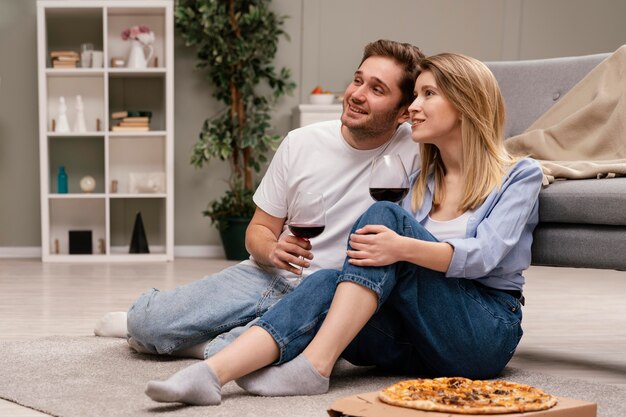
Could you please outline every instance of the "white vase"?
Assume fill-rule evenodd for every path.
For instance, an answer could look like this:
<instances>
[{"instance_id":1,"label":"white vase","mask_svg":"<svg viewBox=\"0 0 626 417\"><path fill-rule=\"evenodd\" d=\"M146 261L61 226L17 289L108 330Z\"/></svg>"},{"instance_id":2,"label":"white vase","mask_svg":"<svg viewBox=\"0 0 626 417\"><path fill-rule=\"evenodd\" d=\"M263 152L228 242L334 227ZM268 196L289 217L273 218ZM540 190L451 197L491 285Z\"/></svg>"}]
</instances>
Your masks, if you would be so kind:
<instances>
[{"instance_id":1,"label":"white vase","mask_svg":"<svg viewBox=\"0 0 626 417\"><path fill-rule=\"evenodd\" d=\"M147 68L148 63L152 57L153 53L153 49L151 45L143 46L139 41L135 40L131 40L131 47L127 62L127 68L139 68L137 69ZM145 56L145 48L148 48L148 57Z\"/></svg>"}]
</instances>

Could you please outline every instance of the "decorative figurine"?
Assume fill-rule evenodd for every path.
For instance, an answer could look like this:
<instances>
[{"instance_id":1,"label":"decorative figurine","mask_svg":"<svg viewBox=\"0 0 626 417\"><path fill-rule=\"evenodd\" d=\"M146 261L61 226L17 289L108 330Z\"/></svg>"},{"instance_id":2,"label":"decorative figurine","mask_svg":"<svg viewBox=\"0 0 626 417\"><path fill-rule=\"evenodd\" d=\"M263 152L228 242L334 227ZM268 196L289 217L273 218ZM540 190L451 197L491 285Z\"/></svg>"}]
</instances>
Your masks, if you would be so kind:
<instances>
[{"instance_id":1,"label":"decorative figurine","mask_svg":"<svg viewBox=\"0 0 626 417\"><path fill-rule=\"evenodd\" d=\"M146 253L150 253L147 238L142 219L141 212L137 211L135 221L132 233L130 245L129 249L129 253L133 254Z\"/></svg>"},{"instance_id":2,"label":"decorative figurine","mask_svg":"<svg viewBox=\"0 0 626 417\"><path fill-rule=\"evenodd\" d=\"M94 191L96 184L96 183L95 179L91 176L85 176L81 179L80 183L80 187L82 191L86 193L90 193Z\"/></svg>"},{"instance_id":3,"label":"decorative figurine","mask_svg":"<svg viewBox=\"0 0 626 417\"><path fill-rule=\"evenodd\" d=\"M59 99L59 113L58 120L56 124L56 128L55 131L59 133L63 133L70 132L70 129L66 113L67 113L67 107L65 101L65 99L62 95Z\"/></svg>"},{"instance_id":4,"label":"decorative figurine","mask_svg":"<svg viewBox=\"0 0 626 417\"><path fill-rule=\"evenodd\" d=\"M76 95L76 117L73 132L87 132L84 113L84 108L82 99L81 95Z\"/></svg>"}]
</instances>

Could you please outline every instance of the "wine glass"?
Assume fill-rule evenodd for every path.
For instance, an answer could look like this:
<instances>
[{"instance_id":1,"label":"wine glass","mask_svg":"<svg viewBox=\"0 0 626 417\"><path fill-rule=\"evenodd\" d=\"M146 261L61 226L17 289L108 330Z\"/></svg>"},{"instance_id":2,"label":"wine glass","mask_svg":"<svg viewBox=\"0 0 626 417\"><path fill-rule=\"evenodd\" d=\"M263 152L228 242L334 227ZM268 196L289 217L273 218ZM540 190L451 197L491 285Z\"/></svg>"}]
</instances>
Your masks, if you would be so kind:
<instances>
[{"instance_id":1,"label":"wine glass","mask_svg":"<svg viewBox=\"0 0 626 417\"><path fill-rule=\"evenodd\" d=\"M377 201L388 201L398 203L407 195L409 188L409 180L405 168L399 155L384 155L376 157L372 164L369 186L370 195Z\"/></svg>"},{"instance_id":2,"label":"wine glass","mask_svg":"<svg viewBox=\"0 0 626 417\"><path fill-rule=\"evenodd\" d=\"M296 237L307 240L318 236L325 230L325 208L323 195L321 193L307 192L297 192L291 212L289 215L289 219L287 224L290 231ZM303 269L301 266L301 273Z\"/></svg>"}]
</instances>

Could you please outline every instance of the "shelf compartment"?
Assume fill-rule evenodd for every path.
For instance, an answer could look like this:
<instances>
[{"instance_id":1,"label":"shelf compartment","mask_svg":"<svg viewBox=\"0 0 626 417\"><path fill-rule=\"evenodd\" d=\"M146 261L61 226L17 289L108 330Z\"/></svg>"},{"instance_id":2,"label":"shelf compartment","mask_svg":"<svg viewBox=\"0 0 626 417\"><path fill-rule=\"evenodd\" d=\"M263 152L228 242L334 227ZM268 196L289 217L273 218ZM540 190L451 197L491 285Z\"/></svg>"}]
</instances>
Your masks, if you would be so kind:
<instances>
[{"instance_id":1,"label":"shelf compartment","mask_svg":"<svg viewBox=\"0 0 626 417\"><path fill-rule=\"evenodd\" d=\"M107 38L109 62L106 63L109 65L112 58L123 58L127 63L131 45L131 40L124 41L121 35L123 31L134 26L146 26L154 32L155 40L152 45L153 51L153 55L148 64L149 68L165 66L165 10L162 8L138 7L132 8L114 8L112 7L108 9L108 19Z\"/></svg>"},{"instance_id":2,"label":"shelf compartment","mask_svg":"<svg viewBox=\"0 0 626 417\"><path fill-rule=\"evenodd\" d=\"M48 132L57 133L52 128L52 120L55 119L58 127L58 120L60 112L60 98L64 97L66 108L66 115L69 125L71 131L66 133L74 133L73 130L77 112L76 107L77 96L80 95L82 99L85 124L88 132L97 132L99 127L100 131L104 131L105 112L104 97L105 99L104 77L102 72L83 71L78 78L70 75L72 71L64 71L64 76L60 76L48 77L47 84L47 112ZM100 121L100 126L97 123L98 118Z\"/></svg>"},{"instance_id":3,"label":"shelf compartment","mask_svg":"<svg viewBox=\"0 0 626 417\"><path fill-rule=\"evenodd\" d=\"M151 131L156 131L165 130L166 126L165 119L165 105L166 101L165 92L165 78L161 76L157 77L149 76L133 76L125 74L120 76L112 77L109 80L109 115L115 112L124 111L149 111L153 114L150 120L150 127ZM117 120L110 119L110 126L117 125Z\"/></svg>"},{"instance_id":4,"label":"shelf compartment","mask_svg":"<svg viewBox=\"0 0 626 417\"><path fill-rule=\"evenodd\" d=\"M68 194L84 194L80 187L80 181L83 177L88 175L94 177L96 184L93 194L104 193L105 189L104 138L101 136L59 136L48 138L49 160L49 170L48 177L50 180L49 188L49 193L57 193L57 177L59 166L65 166L65 170L68 177Z\"/></svg>"},{"instance_id":5,"label":"shelf compartment","mask_svg":"<svg viewBox=\"0 0 626 417\"><path fill-rule=\"evenodd\" d=\"M134 256L145 256L145 254L129 254L129 250L137 214L141 212L141 217L149 247L150 254L165 254L166 240L166 198L117 198L109 200L110 208L110 214L111 254L128 254Z\"/></svg>"},{"instance_id":6,"label":"shelf compartment","mask_svg":"<svg viewBox=\"0 0 626 417\"><path fill-rule=\"evenodd\" d=\"M73 230L80 231L91 231L92 254L101 254L102 251L106 251L106 229L105 222L106 200L102 198L81 199L77 198L64 198L62 199L49 199L49 210L50 222L49 237L50 253L52 256L69 255L69 232ZM90 256L88 255L76 255L72 254L71 256ZM58 254L57 251L57 240L58 242Z\"/></svg>"},{"instance_id":7,"label":"shelf compartment","mask_svg":"<svg viewBox=\"0 0 626 417\"><path fill-rule=\"evenodd\" d=\"M50 51L67 50L72 50L80 54L81 43L92 43L95 51L103 51L103 13L102 8L96 7L79 8L46 8L45 14L47 47L46 60L48 69L52 67L50 55ZM76 65L80 68L80 62Z\"/></svg>"},{"instance_id":8,"label":"shelf compartment","mask_svg":"<svg viewBox=\"0 0 626 417\"><path fill-rule=\"evenodd\" d=\"M110 181L117 181L117 193L124 194L145 194L166 193L165 136L144 137L135 136L131 137L109 137L109 175Z\"/></svg>"}]
</instances>

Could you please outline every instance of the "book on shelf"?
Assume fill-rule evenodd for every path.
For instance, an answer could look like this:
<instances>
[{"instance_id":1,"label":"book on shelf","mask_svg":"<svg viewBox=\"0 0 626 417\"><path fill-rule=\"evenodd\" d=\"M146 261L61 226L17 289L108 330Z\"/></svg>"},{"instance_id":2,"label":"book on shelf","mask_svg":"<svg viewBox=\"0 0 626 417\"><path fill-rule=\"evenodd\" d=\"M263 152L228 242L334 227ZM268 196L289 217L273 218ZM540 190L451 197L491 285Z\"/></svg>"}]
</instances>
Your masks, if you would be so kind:
<instances>
[{"instance_id":1,"label":"book on shelf","mask_svg":"<svg viewBox=\"0 0 626 417\"><path fill-rule=\"evenodd\" d=\"M149 123L145 122L133 123L135 122L122 122L117 125L117 126L128 127L144 127L142 126L148 127L149 125Z\"/></svg>"},{"instance_id":2,"label":"book on shelf","mask_svg":"<svg viewBox=\"0 0 626 417\"><path fill-rule=\"evenodd\" d=\"M79 60L80 59L76 56L58 56L60 57L55 57L53 58L53 62L78 62Z\"/></svg>"},{"instance_id":3,"label":"book on shelf","mask_svg":"<svg viewBox=\"0 0 626 417\"><path fill-rule=\"evenodd\" d=\"M124 122L134 122L138 123L140 122L149 123L150 119L149 117L142 117L136 116L134 117L125 117L121 120Z\"/></svg>"},{"instance_id":4,"label":"book on shelf","mask_svg":"<svg viewBox=\"0 0 626 417\"><path fill-rule=\"evenodd\" d=\"M57 61L53 61L52 64L53 68L76 68L76 62L67 62Z\"/></svg>"},{"instance_id":5,"label":"book on shelf","mask_svg":"<svg viewBox=\"0 0 626 417\"><path fill-rule=\"evenodd\" d=\"M133 132L144 131L148 131L150 130L149 126L124 126L116 125L118 126L114 126L110 129L114 132Z\"/></svg>"},{"instance_id":6,"label":"book on shelf","mask_svg":"<svg viewBox=\"0 0 626 417\"><path fill-rule=\"evenodd\" d=\"M151 111L141 110L121 110L119 111L115 111L111 113L111 119L138 118L149 118L153 115Z\"/></svg>"},{"instance_id":7,"label":"book on shelf","mask_svg":"<svg viewBox=\"0 0 626 417\"><path fill-rule=\"evenodd\" d=\"M121 112L114 112L112 115L112 119L119 122L115 125L114 124L112 131L144 131L149 130L150 117L144 116L128 116L128 114L137 114L137 112L127 112L123 111Z\"/></svg>"},{"instance_id":8,"label":"book on shelf","mask_svg":"<svg viewBox=\"0 0 626 417\"><path fill-rule=\"evenodd\" d=\"M76 64L79 60L79 56L77 52L68 50L63 50L59 51L50 51L51 63L53 68L76 68Z\"/></svg>"},{"instance_id":9,"label":"book on shelf","mask_svg":"<svg viewBox=\"0 0 626 417\"><path fill-rule=\"evenodd\" d=\"M51 51L50 54L51 58L66 57L75 57L78 61L79 56L78 52L70 50L62 50L58 51Z\"/></svg>"},{"instance_id":10,"label":"book on shelf","mask_svg":"<svg viewBox=\"0 0 626 417\"><path fill-rule=\"evenodd\" d=\"M129 116L127 111L118 111L112 113L111 116L112 119L123 119Z\"/></svg>"}]
</instances>

